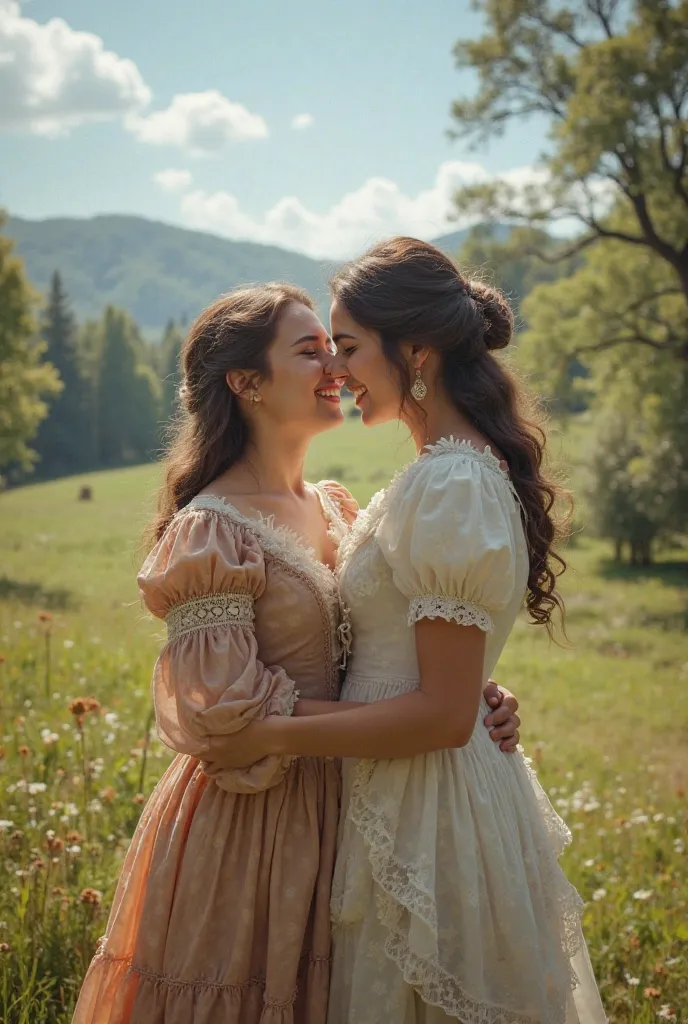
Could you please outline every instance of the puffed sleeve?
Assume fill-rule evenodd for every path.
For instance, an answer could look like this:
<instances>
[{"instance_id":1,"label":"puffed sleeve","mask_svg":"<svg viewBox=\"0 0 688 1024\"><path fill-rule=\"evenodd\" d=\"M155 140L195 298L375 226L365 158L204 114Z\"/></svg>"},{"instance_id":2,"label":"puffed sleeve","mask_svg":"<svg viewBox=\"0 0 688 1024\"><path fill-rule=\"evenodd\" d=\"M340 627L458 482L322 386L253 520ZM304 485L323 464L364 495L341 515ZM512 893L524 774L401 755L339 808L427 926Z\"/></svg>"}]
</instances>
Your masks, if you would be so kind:
<instances>
[{"instance_id":1,"label":"puffed sleeve","mask_svg":"<svg viewBox=\"0 0 688 1024\"><path fill-rule=\"evenodd\" d=\"M254 629L254 605L265 589L264 553L253 534L221 514L205 509L190 509L175 519L147 558L138 577L140 592L148 609L167 624L168 640L155 663L153 689L157 728L162 741L173 750L203 759L217 744L216 738L229 736L250 722L270 714L291 714L297 695L293 682L280 667L267 667L260 661ZM253 792L277 785L289 766L289 758L267 757L246 769L214 769L210 763L205 769L223 789L234 792Z\"/></svg>"},{"instance_id":2,"label":"puffed sleeve","mask_svg":"<svg viewBox=\"0 0 688 1024\"><path fill-rule=\"evenodd\" d=\"M514 501L508 482L499 474L478 460L459 453L448 453L440 456L429 456L394 501L377 528L376 540L393 572L395 585L409 600L409 626L424 618L442 618L464 625L475 625L489 633L493 627L493 614L509 605L516 585L516 557Z\"/></svg>"}]
</instances>

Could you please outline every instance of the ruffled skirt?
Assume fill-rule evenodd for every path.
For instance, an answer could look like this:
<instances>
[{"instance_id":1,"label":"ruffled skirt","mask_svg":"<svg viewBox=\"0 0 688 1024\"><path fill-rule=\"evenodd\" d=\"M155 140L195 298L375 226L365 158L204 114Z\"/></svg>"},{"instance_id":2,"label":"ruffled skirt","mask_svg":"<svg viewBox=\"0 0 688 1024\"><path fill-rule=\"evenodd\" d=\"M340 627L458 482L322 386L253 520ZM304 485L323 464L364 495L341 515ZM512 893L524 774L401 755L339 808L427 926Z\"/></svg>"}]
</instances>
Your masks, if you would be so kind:
<instances>
[{"instance_id":1,"label":"ruffled skirt","mask_svg":"<svg viewBox=\"0 0 688 1024\"><path fill-rule=\"evenodd\" d=\"M571 837L522 755L504 755L481 724L489 708L483 703L474 735L465 747L402 760L344 762L343 810L332 900L334 947L328 1024L439 1024L453 1018L467 1024L601 1024L606 1020L580 928L581 899L560 870L557 858ZM389 685L349 676L342 699L371 701L391 696Z\"/></svg>"},{"instance_id":2,"label":"ruffled skirt","mask_svg":"<svg viewBox=\"0 0 688 1024\"><path fill-rule=\"evenodd\" d=\"M178 755L159 783L145 808L124 862L106 933L87 974L75 1012L74 1024L325 1024L330 968L329 901L335 850L340 789L340 763L307 758L296 760L278 786L252 795L228 793L206 777L196 759Z\"/></svg>"}]
</instances>

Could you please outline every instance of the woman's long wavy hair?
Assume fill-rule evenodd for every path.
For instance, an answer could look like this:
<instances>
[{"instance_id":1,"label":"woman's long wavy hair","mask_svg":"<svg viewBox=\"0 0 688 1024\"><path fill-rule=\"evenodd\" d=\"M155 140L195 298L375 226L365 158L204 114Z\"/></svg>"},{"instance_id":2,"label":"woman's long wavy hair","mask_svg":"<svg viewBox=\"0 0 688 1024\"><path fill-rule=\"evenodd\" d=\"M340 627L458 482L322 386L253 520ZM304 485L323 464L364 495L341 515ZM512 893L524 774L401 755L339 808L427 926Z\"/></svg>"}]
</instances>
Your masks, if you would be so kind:
<instances>
[{"instance_id":1,"label":"woman's long wavy hair","mask_svg":"<svg viewBox=\"0 0 688 1024\"><path fill-rule=\"evenodd\" d=\"M239 289L222 297L203 311L192 325L182 347L180 358L182 381L179 391L179 407L164 461L164 482L158 494L157 513L147 532L146 542L149 547L161 538L175 514L187 505L193 497L234 464L245 454L250 437L248 424L242 411L242 402L227 385L226 376L230 370L254 371L262 379L270 379L269 354L285 309L294 301L313 309L313 301L305 291L289 284L272 283Z\"/></svg>"},{"instance_id":2,"label":"woman's long wavy hair","mask_svg":"<svg viewBox=\"0 0 688 1024\"><path fill-rule=\"evenodd\" d=\"M556 588L557 577L566 569L566 562L552 548L564 531L554 512L560 488L544 474L543 461L546 437L536 408L515 376L493 353L511 342L514 325L513 313L504 295L482 283L464 278L452 261L434 246L412 238L400 237L375 245L367 253L345 265L331 281L332 293L358 324L379 334L384 354L398 374L402 411L413 404L411 371L400 346L409 340L432 349L439 354L441 383L459 412L503 454L525 514L524 521L530 560L526 605L533 621L550 629L555 608L563 615L563 604Z\"/></svg>"}]
</instances>

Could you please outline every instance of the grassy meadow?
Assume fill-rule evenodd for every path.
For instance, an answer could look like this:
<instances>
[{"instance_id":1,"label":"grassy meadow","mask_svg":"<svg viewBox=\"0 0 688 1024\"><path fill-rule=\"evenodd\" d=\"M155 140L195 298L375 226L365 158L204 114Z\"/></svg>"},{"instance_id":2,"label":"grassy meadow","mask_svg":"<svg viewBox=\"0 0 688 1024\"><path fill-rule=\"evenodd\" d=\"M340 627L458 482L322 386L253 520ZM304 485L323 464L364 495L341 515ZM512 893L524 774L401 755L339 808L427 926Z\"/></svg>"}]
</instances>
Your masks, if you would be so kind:
<instances>
[{"instance_id":1,"label":"grassy meadow","mask_svg":"<svg viewBox=\"0 0 688 1024\"><path fill-rule=\"evenodd\" d=\"M158 481L157 467L145 466L22 488L0 496L0 1023L8 1024L68 1024L80 981L103 929L118 868L144 801L170 758L152 728L148 685L162 629L142 611L135 585L142 533ZM524 744L553 800L573 831L573 842L565 854L565 869L586 900L586 934L610 1020L616 1024L648 1024L657 1020L688 1021L688 880L686 876L686 783L688 768L688 548L665 552L654 567L640 570L614 566L607 546L589 536L582 507L567 555L570 565L563 588L568 607L569 645L551 645L546 635L520 620L497 671L498 679L517 693L522 703ZM367 432L352 418L341 431L319 438L312 451L309 476L341 478L364 503L412 453L403 432L394 427ZM574 489L579 489L585 470L585 427L578 422L553 439L570 468ZM83 483L93 487L93 501L79 502L76 494Z\"/></svg>"}]
</instances>

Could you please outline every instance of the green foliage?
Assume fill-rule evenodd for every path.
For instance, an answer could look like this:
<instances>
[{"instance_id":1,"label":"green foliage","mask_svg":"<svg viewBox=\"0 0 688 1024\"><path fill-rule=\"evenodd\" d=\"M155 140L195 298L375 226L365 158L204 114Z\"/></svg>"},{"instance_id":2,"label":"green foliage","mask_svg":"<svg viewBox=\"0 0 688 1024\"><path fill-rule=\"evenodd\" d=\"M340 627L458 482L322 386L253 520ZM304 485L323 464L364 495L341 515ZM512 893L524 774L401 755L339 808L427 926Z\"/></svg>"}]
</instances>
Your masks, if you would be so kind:
<instances>
[{"instance_id":1,"label":"green foliage","mask_svg":"<svg viewBox=\"0 0 688 1024\"><path fill-rule=\"evenodd\" d=\"M90 410L90 386L82 363L77 337L77 329L59 273L54 272L43 320L42 335L46 345L46 356L59 373L63 388L50 405L49 414L40 426L35 446L40 459L39 472L45 476L56 476L78 471L94 464L96 456Z\"/></svg>"},{"instance_id":2,"label":"green foliage","mask_svg":"<svg viewBox=\"0 0 688 1024\"><path fill-rule=\"evenodd\" d=\"M102 332L102 350L100 356L97 385L97 428L99 461L106 466L149 459L156 448L160 408L160 387L151 369L141 362L142 345L135 324L125 312L110 306L105 310Z\"/></svg>"},{"instance_id":3,"label":"green foliage","mask_svg":"<svg viewBox=\"0 0 688 1024\"><path fill-rule=\"evenodd\" d=\"M477 72L479 84L476 96L455 102L453 112L457 134L480 142L501 133L508 123L537 113L551 120L551 148L543 159L541 180L525 189L500 181L461 190L456 200L460 208L486 216L542 222L560 218L576 218L585 232L571 247L579 252L593 242L614 240L655 253L688 300L688 0L632 0L627 5L614 0L477 0L475 7L486 15L487 30L481 38L456 44L457 66ZM623 228L607 222L602 214L613 205L629 223Z\"/></svg>"},{"instance_id":4,"label":"green foliage","mask_svg":"<svg viewBox=\"0 0 688 1024\"><path fill-rule=\"evenodd\" d=\"M34 313L37 297L27 282L22 261L12 254L13 242L0 235L0 468L15 465L26 468L30 467L37 457L29 445L48 410L45 399L59 392L61 385L55 369L43 360L46 345L37 339ZM0 211L0 230L7 220Z\"/></svg>"}]
</instances>

